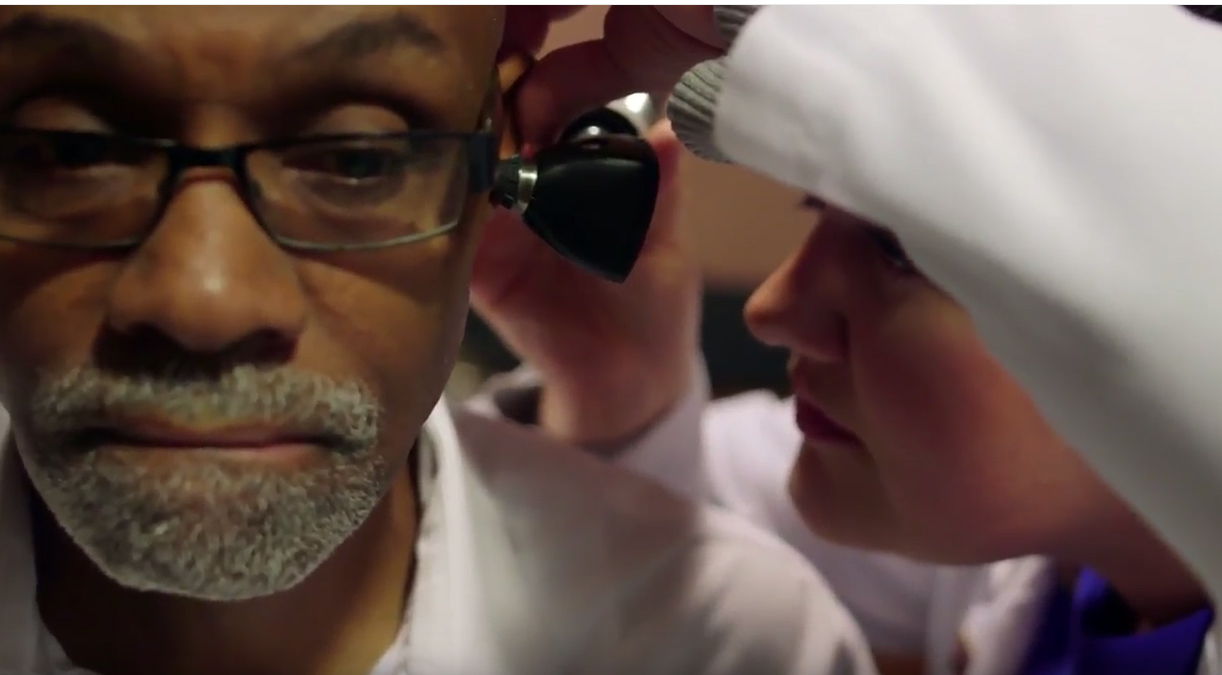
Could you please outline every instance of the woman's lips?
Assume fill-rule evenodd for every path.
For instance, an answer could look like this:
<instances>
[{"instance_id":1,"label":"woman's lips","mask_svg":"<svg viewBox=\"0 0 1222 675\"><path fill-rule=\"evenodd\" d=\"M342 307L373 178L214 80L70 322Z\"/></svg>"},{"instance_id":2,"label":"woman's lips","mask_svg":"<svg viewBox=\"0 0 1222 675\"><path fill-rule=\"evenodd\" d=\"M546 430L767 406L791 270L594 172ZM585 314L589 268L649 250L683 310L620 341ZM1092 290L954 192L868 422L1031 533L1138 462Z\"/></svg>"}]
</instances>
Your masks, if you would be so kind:
<instances>
[{"instance_id":1,"label":"woman's lips","mask_svg":"<svg viewBox=\"0 0 1222 675\"><path fill-rule=\"evenodd\" d=\"M858 437L831 419L821 409L797 398L795 418L797 425L807 440L828 444L843 445L861 445Z\"/></svg>"}]
</instances>

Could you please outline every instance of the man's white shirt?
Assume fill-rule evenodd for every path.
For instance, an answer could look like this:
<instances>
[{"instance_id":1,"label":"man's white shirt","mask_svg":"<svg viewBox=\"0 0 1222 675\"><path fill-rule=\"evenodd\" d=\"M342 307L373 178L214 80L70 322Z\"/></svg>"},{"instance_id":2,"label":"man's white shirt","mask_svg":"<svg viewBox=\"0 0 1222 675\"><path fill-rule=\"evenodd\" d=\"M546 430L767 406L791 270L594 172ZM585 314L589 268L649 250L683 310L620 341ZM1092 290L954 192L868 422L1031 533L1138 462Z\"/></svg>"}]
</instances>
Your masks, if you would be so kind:
<instances>
[{"instance_id":1,"label":"man's white shirt","mask_svg":"<svg viewBox=\"0 0 1222 675\"><path fill-rule=\"evenodd\" d=\"M725 513L691 505L649 481L622 472L516 425L450 409L442 402L429 419L419 455L422 514L415 579L402 631L370 675L560 674L709 675L852 675L875 672L863 637L823 581L800 556L774 538ZM19 459L9 443L0 452L0 675L90 675L70 663L38 617L26 490ZM0 436L8 427L0 410Z\"/></svg>"}]
</instances>

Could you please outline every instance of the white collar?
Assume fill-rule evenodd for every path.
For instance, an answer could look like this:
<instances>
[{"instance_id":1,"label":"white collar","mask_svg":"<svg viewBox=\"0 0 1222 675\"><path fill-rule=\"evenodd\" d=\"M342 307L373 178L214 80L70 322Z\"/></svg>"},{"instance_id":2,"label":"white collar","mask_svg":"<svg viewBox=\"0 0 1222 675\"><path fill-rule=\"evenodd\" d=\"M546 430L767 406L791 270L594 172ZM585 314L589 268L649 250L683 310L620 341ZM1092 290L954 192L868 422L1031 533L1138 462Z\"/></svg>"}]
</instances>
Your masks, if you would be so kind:
<instances>
[{"instance_id":1,"label":"white collar","mask_svg":"<svg viewBox=\"0 0 1222 675\"><path fill-rule=\"evenodd\" d=\"M28 504L23 477L23 470L12 439L8 433L7 413L0 409L0 455L0 673L26 674L34 672L41 624L36 605L36 581Z\"/></svg>"}]
</instances>

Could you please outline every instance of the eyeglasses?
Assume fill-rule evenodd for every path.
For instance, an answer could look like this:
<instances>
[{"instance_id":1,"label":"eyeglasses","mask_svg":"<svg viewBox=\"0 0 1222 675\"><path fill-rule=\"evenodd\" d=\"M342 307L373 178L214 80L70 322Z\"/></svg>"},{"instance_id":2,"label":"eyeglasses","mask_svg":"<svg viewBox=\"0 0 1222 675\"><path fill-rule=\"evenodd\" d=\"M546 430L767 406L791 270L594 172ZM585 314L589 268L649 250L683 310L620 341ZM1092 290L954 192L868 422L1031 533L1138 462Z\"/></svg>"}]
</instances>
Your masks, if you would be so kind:
<instances>
[{"instance_id":1,"label":"eyeglasses","mask_svg":"<svg viewBox=\"0 0 1222 675\"><path fill-rule=\"evenodd\" d=\"M490 188L497 159L497 141L491 133L414 131L400 133L312 136L210 149L194 147L169 140L140 138L112 134L0 127L0 239L44 245L96 249L126 248L139 245L161 221L183 171L198 167L223 167L233 172L239 194L259 223L279 245L292 249L330 251L373 249L412 243L445 233L459 224L467 196Z\"/></svg>"}]
</instances>

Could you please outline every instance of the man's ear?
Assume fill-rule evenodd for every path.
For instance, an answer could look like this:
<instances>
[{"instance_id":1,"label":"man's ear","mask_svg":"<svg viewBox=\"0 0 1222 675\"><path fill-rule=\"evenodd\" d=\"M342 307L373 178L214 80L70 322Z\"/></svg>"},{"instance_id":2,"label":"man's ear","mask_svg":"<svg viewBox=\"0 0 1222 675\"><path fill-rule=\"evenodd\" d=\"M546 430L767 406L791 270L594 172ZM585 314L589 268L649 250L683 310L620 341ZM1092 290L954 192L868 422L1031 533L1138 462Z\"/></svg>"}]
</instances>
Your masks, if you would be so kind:
<instances>
[{"instance_id":1,"label":"man's ear","mask_svg":"<svg viewBox=\"0 0 1222 675\"><path fill-rule=\"evenodd\" d=\"M514 111L513 99L516 92L516 85L534 64L534 59L527 54L511 53L502 56L497 65L497 71L491 86L494 90L489 93L495 97L493 119L494 127L501 135L500 157L504 158L519 154L521 147Z\"/></svg>"}]
</instances>

